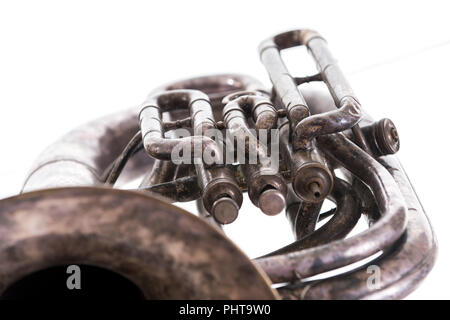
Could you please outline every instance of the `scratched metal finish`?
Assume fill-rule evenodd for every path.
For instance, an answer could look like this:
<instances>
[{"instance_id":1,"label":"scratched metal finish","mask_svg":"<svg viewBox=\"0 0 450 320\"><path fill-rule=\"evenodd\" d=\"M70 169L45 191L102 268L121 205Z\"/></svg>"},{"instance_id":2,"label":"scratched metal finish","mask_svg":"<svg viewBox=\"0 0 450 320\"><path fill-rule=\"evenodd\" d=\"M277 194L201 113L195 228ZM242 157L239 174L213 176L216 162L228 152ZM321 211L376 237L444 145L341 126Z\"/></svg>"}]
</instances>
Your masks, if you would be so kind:
<instances>
[{"instance_id":1,"label":"scratched metal finish","mask_svg":"<svg viewBox=\"0 0 450 320\"><path fill-rule=\"evenodd\" d=\"M323 280L294 284L278 290L283 299L399 299L405 297L416 288L431 270L435 262L437 253L437 245L435 236L427 217L409 181L398 160L393 156L386 156L379 160L393 176L401 191L406 201L408 209L408 223L406 232L391 249L375 260L370 262L354 271L335 277ZM378 288L370 288L367 284L368 277L367 268L370 264L380 267L381 281Z\"/></svg>"},{"instance_id":2,"label":"scratched metal finish","mask_svg":"<svg viewBox=\"0 0 450 320\"><path fill-rule=\"evenodd\" d=\"M332 241L343 239L354 227L358 221L361 215L361 206L359 198L356 192L351 189L351 185L340 179L336 179L333 191L330 198L336 203L336 207L330 220L325 224L316 230L305 231L306 227L295 226L305 232L298 240L265 256L272 256L294 252L309 248L327 244ZM302 216L304 212L309 213L308 207L305 211L298 211L299 215L296 220L304 221L306 217ZM313 214L315 222L307 221L309 225L316 225L318 214Z\"/></svg>"},{"instance_id":3,"label":"scratched metal finish","mask_svg":"<svg viewBox=\"0 0 450 320\"><path fill-rule=\"evenodd\" d=\"M116 113L90 122L71 131L46 148L34 163L26 180L23 187L23 192L52 187L59 187L79 185L98 185L103 183L101 176L107 168L119 155L128 142L139 129L138 116L139 108L134 108ZM121 180L127 182L139 176L152 166L153 160L143 152L139 152L127 165Z\"/></svg>"},{"instance_id":4,"label":"scratched metal finish","mask_svg":"<svg viewBox=\"0 0 450 320\"><path fill-rule=\"evenodd\" d=\"M11 283L32 272L55 265L74 264L85 264L101 267L118 272L138 286L146 298L164 299L275 299L276 295L265 278L239 249L221 233L204 221L178 208L159 200L136 192L102 188L66 188L37 191L2 200L0 207L0 292L4 291Z\"/></svg>"},{"instance_id":5,"label":"scratched metal finish","mask_svg":"<svg viewBox=\"0 0 450 320\"><path fill-rule=\"evenodd\" d=\"M403 297L416 288L433 267L437 248L434 233L415 193L397 159L391 155L399 151L399 135L390 119L373 120L365 113L350 85L334 59L324 39L317 32L305 29L281 33L263 42L259 48L261 59L274 86L269 92L256 80L248 76L228 74L205 76L174 82L152 91L152 96L164 97L158 104L167 106L147 108L141 135L139 131L138 110L132 109L94 121L69 133L45 150L35 163L24 185L23 192L38 190L0 201L0 292L27 274L53 266L74 263L98 266L116 271L138 286L146 298L271 299L280 297L288 299L390 299ZM177 128L188 128L191 136L188 140L207 140L206 128L231 129L242 134L256 128L278 127L280 134L281 150L280 169L269 174L261 162L252 167L239 161L231 166L187 165L169 165L171 151L177 141L164 133ZM293 244L251 261L226 238L217 224L230 223L236 218L245 190L254 204L267 214L276 214L284 207L297 239ZM301 45L307 47L318 67L318 74L301 77L292 76L284 64L279 51ZM379 253L376 259L357 269L313 282L308 278L355 263ZM203 202L198 219L167 202L199 200ZM119 186L145 174L139 193L100 187L106 182L110 186ZM382 271L381 281L376 289L368 286L366 267L375 263ZM368 219L368 229L350 238L346 237L362 214ZM324 92L311 92L298 87L310 81L323 81L329 89ZM260 147L260 154L266 155L259 135L253 136L245 141L247 149L251 143ZM320 212L324 199L334 200L337 208L325 213ZM187 91L198 90L191 104L185 99ZM322 228L317 228L317 221L332 216ZM279 284L278 294L270 288L270 281ZM162 119L161 111L169 111L171 118ZM213 227L205 221L213 219Z\"/></svg>"}]
</instances>

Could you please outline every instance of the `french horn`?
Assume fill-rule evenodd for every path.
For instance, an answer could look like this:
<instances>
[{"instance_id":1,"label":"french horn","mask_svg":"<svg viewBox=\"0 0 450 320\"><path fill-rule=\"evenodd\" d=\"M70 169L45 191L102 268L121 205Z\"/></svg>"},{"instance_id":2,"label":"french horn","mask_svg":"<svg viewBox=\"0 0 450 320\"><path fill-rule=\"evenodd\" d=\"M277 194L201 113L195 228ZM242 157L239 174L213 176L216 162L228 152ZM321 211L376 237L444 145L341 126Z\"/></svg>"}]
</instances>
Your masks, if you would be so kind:
<instances>
[{"instance_id":1,"label":"french horn","mask_svg":"<svg viewBox=\"0 0 450 320\"><path fill-rule=\"evenodd\" d=\"M436 240L431 226L415 192L395 154L399 149L399 133L390 119L373 120L362 108L361 104L319 33L307 29L284 32L264 41L259 46L260 57L274 87L267 89L253 77L237 74L223 74L197 77L168 84L153 90L141 106L101 118L73 130L49 146L35 161L19 194L0 201L0 295L5 299L51 296L56 297L71 297L61 276L68 265L80 266L83 274L90 275L80 292L80 296L158 299L395 299L404 297L416 288L431 270L436 258ZM223 232L222 225L235 222L243 201L243 192L247 192L253 205L269 216L285 211L296 240L288 245L251 261ZM317 63L318 74L302 77L293 77L283 62L281 50L304 45ZM198 215L187 212L171 203L197 201ZM325 83L328 90L313 91L302 88L303 84L314 81ZM348 237L362 216L368 221L366 230ZM368 266L375 266L381 275L374 283L369 282ZM333 209L324 212L322 205L326 198L336 204ZM139 187L126 189L127 184L138 179ZM241 140L241 153L231 148L239 145ZM225 132L231 134L232 139L224 138Z\"/></svg>"}]
</instances>

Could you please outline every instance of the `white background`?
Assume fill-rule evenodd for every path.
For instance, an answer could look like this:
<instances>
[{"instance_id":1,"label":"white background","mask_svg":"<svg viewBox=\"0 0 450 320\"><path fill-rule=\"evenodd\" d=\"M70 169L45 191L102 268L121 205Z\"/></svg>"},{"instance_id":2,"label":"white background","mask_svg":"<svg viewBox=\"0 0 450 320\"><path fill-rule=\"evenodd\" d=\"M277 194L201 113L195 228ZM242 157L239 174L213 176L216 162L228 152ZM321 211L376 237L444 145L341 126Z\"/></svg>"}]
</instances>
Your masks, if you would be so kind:
<instances>
[{"instance_id":1,"label":"white background","mask_svg":"<svg viewBox=\"0 0 450 320\"><path fill-rule=\"evenodd\" d=\"M450 34L449 7L445 2L381 1L372 2L354 1L171 1L16 1L0 1L0 198L17 193L33 160L44 148L59 136L78 125L100 116L139 104L150 90L166 82L195 75L223 72L235 72L253 75L269 85L268 78L255 50L260 41L278 32L303 27L316 29L327 38L330 48L342 67L364 107L375 118L390 117L400 132L401 148L399 156L409 175L437 233L440 249L436 266L422 285L410 298L450 298L447 285L450 267L450 218L446 203L450 178L448 163L450 68ZM237 221L225 231L252 257L274 249L292 240L289 228L282 214L276 217L267 217L245 204ZM314 68L290 63L289 67L296 76L304 75Z\"/></svg>"}]
</instances>

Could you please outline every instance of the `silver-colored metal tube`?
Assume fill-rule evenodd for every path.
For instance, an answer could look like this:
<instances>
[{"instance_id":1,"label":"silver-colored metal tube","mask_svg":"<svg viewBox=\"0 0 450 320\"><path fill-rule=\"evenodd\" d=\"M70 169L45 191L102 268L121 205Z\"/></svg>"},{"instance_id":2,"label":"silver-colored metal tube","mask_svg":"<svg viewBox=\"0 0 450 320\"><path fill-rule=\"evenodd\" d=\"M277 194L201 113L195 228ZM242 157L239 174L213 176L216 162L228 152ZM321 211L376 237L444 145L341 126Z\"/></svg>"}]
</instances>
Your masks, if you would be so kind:
<instances>
[{"instance_id":1,"label":"silver-colored metal tube","mask_svg":"<svg viewBox=\"0 0 450 320\"><path fill-rule=\"evenodd\" d=\"M102 185L104 182L102 178L104 172L119 155L130 140L139 130L139 125L136 119L139 112L139 108L133 108L128 110L109 115L81 126L71 131L45 149L34 163L23 185L22 192L55 187ZM144 152L138 152L127 164L120 178L122 184L130 181L142 174L152 166L153 160Z\"/></svg>"},{"instance_id":2,"label":"silver-colored metal tube","mask_svg":"<svg viewBox=\"0 0 450 320\"><path fill-rule=\"evenodd\" d=\"M407 205L408 211L408 222L405 234L389 249L381 256L354 271L326 279L294 284L277 289L281 296L286 299L400 299L406 296L418 286L430 271L434 264L437 253L437 245L434 232L409 180L400 163L395 156L386 156L379 159L381 163L392 175L398 185ZM377 269L381 276L376 286L368 286L368 280L372 274L367 271L370 266Z\"/></svg>"},{"instance_id":3,"label":"silver-colored metal tube","mask_svg":"<svg viewBox=\"0 0 450 320\"><path fill-rule=\"evenodd\" d=\"M285 199L287 192L287 187L285 181L278 172L278 167L274 168L270 160L267 149L250 130L246 118L246 113L242 107L248 107L247 111L251 111L251 106L257 106L262 104L270 104L270 100L266 98L260 99L260 97L248 95L244 95L229 101L224 108L223 115L225 126L230 132L232 137L244 143L245 151L248 161L255 160L255 163L241 163L247 182L249 197L255 206L259 207L266 215L275 215L281 212L285 206ZM273 126L273 122L276 118L267 122L269 126ZM252 160L249 154L253 153L256 158ZM264 113L260 113L261 118L265 116ZM264 129L265 124L261 124Z\"/></svg>"},{"instance_id":4,"label":"silver-colored metal tube","mask_svg":"<svg viewBox=\"0 0 450 320\"><path fill-rule=\"evenodd\" d=\"M203 155L207 152L214 156L211 164L221 163L221 151L215 142L209 137L198 135L183 138L171 139L164 138L164 132L162 122L162 113L171 111L175 108L182 109L189 109L191 116L192 125L200 120L195 120L195 116L203 117L202 113L196 116L195 111L198 109L202 110L211 109L208 96L197 90L172 90L160 94L152 95L143 103L139 118L144 147L148 154L157 159L164 160L172 160L172 152L177 147L184 150L184 144L190 152L190 160L194 161L195 158L203 160ZM212 118L211 112L211 121L215 121Z\"/></svg>"},{"instance_id":5,"label":"silver-colored metal tube","mask_svg":"<svg viewBox=\"0 0 450 320\"><path fill-rule=\"evenodd\" d=\"M332 270L359 261L393 245L402 235L406 226L406 205L397 185L388 171L375 160L365 153L341 134L321 136L320 145L331 155L356 176L367 184L373 192L380 211L381 217L371 228L355 236L317 247L289 254L264 258L256 261L265 271L273 282L287 282Z\"/></svg>"},{"instance_id":6,"label":"silver-colored metal tube","mask_svg":"<svg viewBox=\"0 0 450 320\"><path fill-rule=\"evenodd\" d=\"M267 70L276 91L286 109L293 133L293 138L292 142L294 150L311 148L313 139L321 135L340 132L353 127L361 120L362 115L360 106L354 94L327 47L325 41L317 32L310 30L293 30L275 36L263 42L259 48L261 59ZM308 47L317 63L319 71L330 92L335 99L337 110L314 116L310 116L310 112L302 95L298 89L295 81L289 73L280 55L280 50L305 44Z\"/></svg>"}]
</instances>

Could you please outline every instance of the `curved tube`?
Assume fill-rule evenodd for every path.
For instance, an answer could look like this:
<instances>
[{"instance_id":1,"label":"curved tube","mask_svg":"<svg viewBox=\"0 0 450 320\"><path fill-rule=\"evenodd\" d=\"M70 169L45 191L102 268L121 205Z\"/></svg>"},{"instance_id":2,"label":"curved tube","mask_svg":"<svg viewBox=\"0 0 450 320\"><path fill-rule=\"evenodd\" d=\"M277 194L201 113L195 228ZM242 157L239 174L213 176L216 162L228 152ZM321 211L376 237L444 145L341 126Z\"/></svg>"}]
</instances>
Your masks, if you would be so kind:
<instances>
[{"instance_id":1,"label":"curved tube","mask_svg":"<svg viewBox=\"0 0 450 320\"><path fill-rule=\"evenodd\" d=\"M105 184L114 185L127 162L134 153L138 152L141 147L142 149L142 140L141 133L139 130L133 137L116 160L112 164L111 169L106 171L107 174L105 179Z\"/></svg>"},{"instance_id":2,"label":"curved tube","mask_svg":"<svg viewBox=\"0 0 450 320\"><path fill-rule=\"evenodd\" d=\"M256 261L274 282L287 282L332 270L359 261L393 245L402 235L406 226L406 208L403 197L389 172L381 165L341 134L320 136L320 144L325 150L356 176L370 186L380 210L381 218L369 229L353 237L337 241L324 245L285 255L263 258Z\"/></svg>"},{"instance_id":3,"label":"curved tube","mask_svg":"<svg viewBox=\"0 0 450 320\"><path fill-rule=\"evenodd\" d=\"M328 222L317 230L310 233L296 241L286 246L268 254L264 257L289 253L321 245L344 238L354 227L358 221L361 215L361 204L358 197L349 184L343 180L339 179L335 179L335 183L331 196L336 203L337 207L333 216ZM300 215L300 211L297 219L302 218ZM315 219L317 220L318 213Z\"/></svg>"},{"instance_id":4,"label":"curved tube","mask_svg":"<svg viewBox=\"0 0 450 320\"><path fill-rule=\"evenodd\" d=\"M282 157L285 163L289 165L292 178L292 187L296 194L302 201L316 203L322 202L331 192L333 184L333 177L328 167L323 158L316 148L293 151L289 138L290 128L287 118L279 121L279 129L280 149Z\"/></svg>"},{"instance_id":5,"label":"curved tube","mask_svg":"<svg viewBox=\"0 0 450 320\"><path fill-rule=\"evenodd\" d=\"M325 41L317 32L305 29L286 32L275 36L263 42L259 48L261 59L267 70L276 91L287 111L288 118L293 129L293 150L312 148L311 141L318 136L339 132L353 127L361 120L362 114L360 105L351 88L328 49ZM316 62L322 80L326 83L338 109L330 112L310 117L310 111L303 96L298 89L296 81L292 78L282 60L280 50L297 46L306 45Z\"/></svg>"},{"instance_id":6,"label":"curved tube","mask_svg":"<svg viewBox=\"0 0 450 320\"><path fill-rule=\"evenodd\" d=\"M404 236L396 242L394 246L377 259L351 272L327 279L290 285L277 290L284 299L402 299L416 288L430 271L434 264L437 253L437 246L434 233L423 209L400 163L395 156L386 156L379 159L383 166L387 168L399 186L401 192L406 201L408 209L408 224ZM378 286L367 286L368 280L373 273L368 272L369 266L376 266L380 273Z\"/></svg>"},{"instance_id":7,"label":"curved tube","mask_svg":"<svg viewBox=\"0 0 450 320\"><path fill-rule=\"evenodd\" d=\"M222 102L223 98L233 93L240 91L252 91L265 92L265 88L260 81L248 75L236 74L215 74L213 75L209 75L179 80L162 86L153 91L156 92L154 93L172 90L183 89L189 89L198 90L208 95L212 106L215 120L218 121L222 118L222 110L223 106Z\"/></svg>"},{"instance_id":8,"label":"curved tube","mask_svg":"<svg viewBox=\"0 0 450 320\"><path fill-rule=\"evenodd\" d=\"M215 127L208 96L200 91L194 90L174 90L150 96L143 104L139 117L144 147L148 154L157 159L164 160L172 160L172 153L175 147L179 147L184 150L183 145L188 144L191 151L191 161L200 156L202 161L206 151L210 152L212 158L212 164L218 164L222 161L221 156L221 151L217 144L210 138L203 135L172 139L165 138L162 121L162 113L170 111L175 108L180 109L189 109L191 116L191 123L193 127L198 126L203 124ZM194 150L201 144L201 154L196 156Z\"/></svg>"},{"instance_id":9,"label":"curved tube","mask_svg":"<svg viewBox=\"0 0 450 320\"><path fill-rule=\"evenodd\" d=\"M313 139L321 135L332 134L332 133L341 132L353 127L359 122L362 116L359 103L355 99L348 97L344 97L339 104L339 110L311 116L298 123L294 130L293 145L294 149L306 149Z\"/></svg>"},{"instance_id":10,"label":"curved tube","mask_svg":"<svg viewBox=\"0 0 450 320\"><path fill-rule=\"evenodd\" d=\"M224 235L197 217L168 203L138 192L98 187L74 187L35 191L0 200L0 296L17 281L29 275L58 265L63 266L62 273L70 264L95 266L115 272L134 284L145 299L275 299L279 296L270 286L266 278L242 252ZM107 285L94 277L81 289L87 291L96 284ZM67 292L63 281L58 292ZM45 289L38 294L46 295ZM111 285L112 290L121 290Z\"/></svg>"},{"instance_id":11,"label":"curved tube","mask_svg":"<svg viewBox=\"0 0 450 320\"><path fill-rule=\"evenodd\" d=\"M71 131L44 150L34 163L25 181L21 192L54 187L77 186L100 185L104 183L103 174L110 165L120 154L130 140L139 130L139 125L136 119L139 112L139 108L133 108L128 110L109 115L81 126ZM153 159L149 158L144 152L138 152L127 164L120 178L122 182L130 181L144 173L153 163Z\"/></svg>"},{"instance_id":12,"label":"curved tube","mask_svg":"<svg viewBox=\"0 0 450 320\"><path fill-rule=\"evenodd\" d=\"M263 85L257 80L246 75L232 74L219 74L217 75L203 76L176 81L162 86L152 91L155 93L178 89L188 89L199 90L207 94L211 102L213 110L214 117L216 121L222 118L222 101L224 97L235 92L245 90L256 90L260 92L264 91ZM156 160L155 167L149 175L145 177L142 186L149 186L153 184L165 182L165 179L162 179L161 173L172 172L174 168L172 162L161 162L161 160ZM217 183L208 188L209 192L203 196L207 203L207 209L212 210L215 197L212 196L213 190L218 190L221 184ZM200 176L204 186L207 185L205 181L214 179L214 177L209 175L204 171ZM220 175L216 171L215 177L220 183ZM235 189L234 192L239 199L239 195ZM158 168L162 170L161 172Z\"/></svg>"},{"instance_id":13,"label":"curved tube","mask_svg":"<svg viewBox=\"0 0 450 320\"><path fill-rule=\"evenodd\" d=\"M119 155L135 133L139 131L139 124L136 120L141 107L135 107L130 109L109 115L90 122L71 131L45 149L32 166L22 188L21 192L54 187L93 185L100 185L104 183L102 177L104 172ZM184 80L169 84L174 88L179 87L183 89L196 89L203 90L209 94L214 107L219 106L218 114L222 113L221 102L223 97L235 91L248 90L264 90L262 84L257 80L249 76L236 74L221 74ZM145 152L137 152L127 163L119 178L118 183L124 184L140 176L153 167L154 159L149 157ZM167 86L161 87L161 91L169 90Z\"/></svg>"},{"instance_id":14,"label":"curved tube","mask_svg":"<svg viewBox=\"0 0 450 320\"><path fill-rule=\"evenodd\" d=\"M161 160L171 160L176 147L184 150L186 144L191 153L190 158L194 160L199 181L203 191L203 200L206 210L211 213L218 222L225 224L234 221L237 217L238 211L242 203L242 194L231 172L224 167L219 167L223 162L222 151L216 142L205 135L207 131L216 128L208 96L197 90L184 90L168 91L148 97L139 116L144 147L150 155ZM175 108L182 109L189 109L191 117L191 125L194 135L189 137L172 139L163 137L162 113L171 111ZM212 164L207 167L204 156L207 151L212 159ZM196 153L197 145L201 145L201 154ZM222 188L221 193L217 192L218 184Z\"/></svg>"},{"instance_id":15,"label":"curved tube","mask_svg":"<svg viewBox=\"0 0 450 320\"><path fill-rule=\"evenodd\" d=\"M156 160L152 168L144 177L141 182L139 187L140 189L153 186L159 184L171 181L175 178L177 170L177 166L172 162L170 161Z\"/></svg>"},{"instance_id":16,"label":"curved tube","mask_svg":"<svg viewBox=\"0 0 450 320\"><path fill-rule=\"evenodd\" d=\"M266 215L275 215L281 212L285 206L285 199L287 191L287 187L283 179L276 169L273 168L269 158L267 149L250 130L245 115L262 107L270 106L270 108L260 110L257 114L256 119L256 123L260 123L261 129L270 129L276 122L277 116L274 108L268 98L252 95L238 93L237 95L228 96L223 100L226 104L223 110L223 115L225 127L229 130L233 138L232 144L235 138L245 143L246 156L256 151L256 163L241 163L247 181L249 197L255 206L259 207Z\"/></svg>"},{"instance_id":17,"label":"curved tube","mask_svg":"<svg viewBox=\"0 0 450 320\"><path fill-rule=\"evenodd\" d=\"M147 186L142 186L139 190L145 191L146 193L150 193L164 199L166 201L171 203L176 202L184 202L193 201L199 199L202 195L202 189L200 188L197 176L188 176L168 181L164 181Z\"/></svg>"},{"instance_id":18,"label":"curved tube","mask_svg":"<svg viewBox=\"0 0 450 320\"><path fill-rule=\"evenodd\" d=\"M288 187L288 193L286 199L286 216L292 228L296 240L300 239L314 232L317 224L323 202L314 203L310 202L301 201L297 196L294 191L291 184Z\"/></svg>"},{"instance_id":19,"label":"curved tube","mask_svg":"<svg viewBox=\"0 0 450 320\"><path fill-rule=\"evenodd\" d=\"M251 115L255 124L255 129L258 130L264 129L269 130L276 127L278 118L277 111L268 97L260 92L256 91L239 91L225 97L222 102L225 105L232 104L227 108L231 109L235 107L240 108L247 117Z\"/></svg>"},{"instance_id":20,"label":"curved tube","mask_svg":"<svg viewBox=\"0 0 450 320\"><path fill-rule=\"evenodd\" d=\"M233 93L250 90L255 90L255 92L263 92L264 88L261 82L247 75L235 74L219 74L213 75L202 76L180 80L163 85L152 91L154 94L167 91L185 89L198 90L208 95L213 109L214 120L219 121L222 117L222 102L223 98ZM175 128L180 127L175 123L180 120L168 121L164 118L164 124L174 123ZM162 160L156 160L155 165L156 167L162 166L158 163ZM164 167L170 166L170 163L164 163ZM147 185L148 187L151 180L147 179ZM159 179L156 183L163 183ZM188 120L190 125L190 119L182 119L184 120Z\"/></svg>"},{"instance_id":21,"label":"curved tube","mask_svg":"<svg viewBox=\"0 0 450 320\"><path fill-rule=\"evenodd\" d=\"M152 91L153 94L172 90L187 89L198 90L208 95L213 109L214 120L219 121L222 117L222 99L232 93L244 90L255 90L259 92L265 91L262 83L250 76L238 74L218 74L214 75L202 76L180 80L166 84ZM142 187L162 183L167 181L163 176L168 173L170 177L172 172L176 169L176 165L169 161L156 160L152 170L145 176L141 184ZM173 116L166 112L163 116L165 131L185 126L190 125L190 118L170 121ZM179 124L180 121L185 121L184 125ZM168 128L170 124L174 128ZM162 176L160 173L164 173Z\"/></svg>"},{"instance_id":22,"label":"curved tube","mask_svg":"<svg viewBox=\"0 0 450 320\"><path fill-rule=\"evenodd\" d=\"M306 118L310 115L309 109L302 95L299 91L296 83L289 73L283 61L279 52L282 48L274 42L277 37L266 40L262 43L259 48L260 57L262 62L266 68L275 91L280 98L283 105L287 110L287 115L293 128L302 120Z\"/></svg>"},{"instance_id":23,"label":"curved tube","mask_svg":"<svg viewBox=\"0 0 450 320\"><path fill-rule=\"evenodd\" d=\"M143 178L138 188L143 188L148 187L170 181L176 178L177 173L179 168L176 164L169 160L167 161L157 159L154 164L151 170L149 170ZM167 112L162 114L163 124L177 122L172 120L172 115ZM166 131L165 136L167 138L176 138L174 131L170 131L167 126L163 129ZM189 124L190 126L191 119L187 118ZM177 125L174 129L178 128ZM142 140L142 134L141 137Z\"/></svg>"},{"instance_id":24,"label":"curved tube","mask_svg":"<svg viewBox=\"0 0 450 320\"><path fill-rule=\"evenodd\" d=\"M294 231L296 239L299 240L313 233L315 230L318 219L323 202L316 203L312 203L301 201L299 204L298 211L294 221Z\"/></svg>"}]
</instances>

